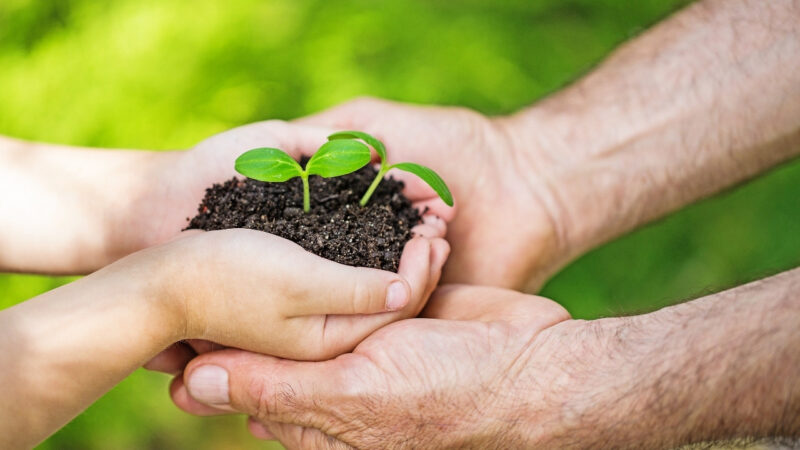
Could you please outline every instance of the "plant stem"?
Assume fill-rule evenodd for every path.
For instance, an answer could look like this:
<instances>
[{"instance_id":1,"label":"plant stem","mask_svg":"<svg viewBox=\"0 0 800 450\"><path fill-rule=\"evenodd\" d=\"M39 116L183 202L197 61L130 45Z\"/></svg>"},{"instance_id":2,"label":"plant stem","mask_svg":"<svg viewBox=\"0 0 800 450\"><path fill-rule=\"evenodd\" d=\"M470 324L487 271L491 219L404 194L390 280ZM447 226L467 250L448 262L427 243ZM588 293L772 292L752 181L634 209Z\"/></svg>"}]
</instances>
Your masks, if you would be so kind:
<instances>
[{"instance_id":1,"label":"plant stem","mask_svg":"<svg viewBox=\"0 0 800 450\"><path fill-rule=\"evenodd\" d=\"M374 191L375 191L380 182L383 178L385 174L392 167L381 164L381 168L377 173L376 177L360 201L360 204L362 207L366 205Z\"/></svg>"},{"instance_id":2,"label":"plant stem","mask_svg":"<svg viewBox=\"0 0 800 450\"><path fill-rule=\"evenodd\" d=\"M301 177L303 184L303 208L304 212L310 212L310 191L308 177L308 173L302 173Z\"/></svg>"}]
</instances>

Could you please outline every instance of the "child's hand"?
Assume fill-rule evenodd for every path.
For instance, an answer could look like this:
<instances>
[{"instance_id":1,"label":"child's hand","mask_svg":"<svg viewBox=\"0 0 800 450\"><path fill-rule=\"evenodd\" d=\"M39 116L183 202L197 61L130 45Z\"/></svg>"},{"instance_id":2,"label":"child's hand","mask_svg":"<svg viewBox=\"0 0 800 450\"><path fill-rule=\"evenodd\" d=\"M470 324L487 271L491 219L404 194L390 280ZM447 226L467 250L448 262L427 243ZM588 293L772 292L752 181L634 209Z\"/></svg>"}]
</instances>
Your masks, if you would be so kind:
<instances>
[{"instance_id":1,"label":"child's hand","mask_svg":"<svg viewBox=\"0 0 800 450\"><path fill-rule=\"evenodd\" d=\"M141 252L123 260L119 264L141 264L156 272L153 294L168 306L167 310L180 317L180 339L204 339L223 345L294 359L320 360L330 358L350 350L373 331L393 321L417 315L437 283L449 250L448 244L441 238L445 230L444 222L428 217L425 224L415 228L417 237L408 242L402 255L398 274L374 269L349 267L313 255L292 242L267 233L240 229L199 233ZM175 358L180 359L180 350L173 348L151 361L148 367L168 371Z\"/></svg>"},{"instance_id":2,"label":"child's hand","mask_svg":"<svg viewBox=\"0 0 800 450\"><path fill-rule=\"evenodd\" d=\"M229 130L206 139L188 151L163 152L151 154L148 158L148 171L137 177L146 185L133 194L127 193L125 197L132 197L133 201L119 216L116 226L109 227L109 244L117 258L145 248L171 240L187 225L186 218L194 216L207 188L214 183L219 183L238 175L234 168L236 158L248 150L260 147L275 147L285 151L296 159L314 154L327 140L327 136L340 129L296 124L271 120L250 124ZM445 205L423 181L415 176L406 177L403 172L392 175L406 182L404 193L419 211L426 209L448 221L454 217L455 209Z\"/></svg>"},{"instance_id":3,"label":"child's hand","mask_svg":"<svg viewBox=\"0 0 800 450\"><path fill-rule=\"evenodd\" d=\"M418 235L405 246L398 274L372 269L344 266L308 253L296 244L271 234L241 229L194 233L168 243L135 253L93 274L0 312L0 367L11 368L0 372L0 393L10 404L25 403L25 414L0 412L0 448L25 448L34 446L122 379L163 350L180 340L197 339L293 359L327 359L350 350L375 330L395 320L418 314L437 282L450 247L443 239L445 223L428 217L428 223L415 228ZM175 352L167 351L150 363L152 368L163 370L171 364L179 371L188 360L175 359Z\"/></svg>"}]
</instances>

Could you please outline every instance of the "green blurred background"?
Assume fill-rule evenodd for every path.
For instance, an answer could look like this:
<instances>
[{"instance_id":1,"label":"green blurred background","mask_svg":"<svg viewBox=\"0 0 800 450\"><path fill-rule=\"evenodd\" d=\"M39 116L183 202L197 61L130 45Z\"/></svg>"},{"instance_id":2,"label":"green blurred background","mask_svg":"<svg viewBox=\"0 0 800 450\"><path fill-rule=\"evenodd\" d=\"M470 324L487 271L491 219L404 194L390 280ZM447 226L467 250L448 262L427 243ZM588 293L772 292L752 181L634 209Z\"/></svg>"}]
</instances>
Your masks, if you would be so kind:
<instances>
[{"instance_id":1,"label":"green blurred background","mask_svg":"<svg viewBox=\"0 0 800 450\"><path fill-rule=\"evenodd\" d=\"M0 134L67 144L156 149L185 148L210 135L244 123L269 118L292 119L362 94L413 102L464 105L492 115L511 112L555 90L587 71L617 45L688 2L683 0L505 0L501 1L387 0L306 1L213 0L1 0L0 5ZM585 318L646 311L800 265L800 162L795 162L723 195L701 203L586 255L554 278L543 291L565 305L575 316ZM179 412L167 399L167 377L140 370L40 447L46 449L127 449L160 448L213 449L270 447L248 437L241 418L198 419ZM69 281L64 278L0 274L0 308L9 306Z\"/></svg>"}]
</instances>

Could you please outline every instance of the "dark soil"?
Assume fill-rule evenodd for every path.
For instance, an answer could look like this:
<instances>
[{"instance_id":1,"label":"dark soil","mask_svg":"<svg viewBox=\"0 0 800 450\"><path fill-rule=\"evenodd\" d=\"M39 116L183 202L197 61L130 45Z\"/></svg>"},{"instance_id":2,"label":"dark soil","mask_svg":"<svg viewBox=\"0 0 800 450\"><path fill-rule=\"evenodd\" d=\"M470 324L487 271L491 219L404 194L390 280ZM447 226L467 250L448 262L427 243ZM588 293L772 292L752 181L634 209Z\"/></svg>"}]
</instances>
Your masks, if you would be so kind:
<instances>
[{"instance_id":1,"label":"dark soil","mask_svg":"<svg viewBox=\"0 0 800 450\"><path fill-rule=\"evenodd\" d=\"M357 172L339 177L326 179L316 176L310 176L311 211L305 214L302 209L302 185L299 177L283 183L269 183L248 179L242 180L232 179L207 189L205 197L198 208L198 214L191 220L187 229L216 230L234 228L245 228L268 232L295 242L310 252L342 264L382 269L396 272L403 247L411 237L411 228L422 220L420 214L402 193L403 183L392 178L383 179L365 208L357 204L377 173L373 167L367 166Z\"/></svg>"}]
</instances>

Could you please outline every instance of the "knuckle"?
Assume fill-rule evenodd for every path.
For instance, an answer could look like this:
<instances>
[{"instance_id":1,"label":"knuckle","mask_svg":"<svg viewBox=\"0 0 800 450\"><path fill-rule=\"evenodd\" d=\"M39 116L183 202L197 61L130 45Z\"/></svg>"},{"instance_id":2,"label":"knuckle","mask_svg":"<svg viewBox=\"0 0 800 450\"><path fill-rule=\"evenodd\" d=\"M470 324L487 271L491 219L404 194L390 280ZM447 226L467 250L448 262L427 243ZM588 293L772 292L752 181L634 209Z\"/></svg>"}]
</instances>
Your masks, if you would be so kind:
<instances>
[{"instance_id":1,"label":"knuckle","mask_svg":"<svg viewBox=\"0 0 800 450\"><path fill-rule=\"evenodd\" d=\"M247 397L248 401L256 402L251 407L248 413L252 413L258 420L265 421L272 417L273 412L270 406L273 396L271 391L267 387L265 382L260 379L254 379L250 381L247 390Z\"/></svg>"},{"instance_id":2,"label":"knuckle","mask_svg":"<svg viewBox=\"0 0 800 450\"><path fill-rule=\"evenodd\" d=\"M299 410L299 395L293 385L288 382L277 382L273 384L261 378L258 378L251 381L248 387L249 401L256 402L249 407L247 412L256 418L261 421L271 421L275 420Z\"/></svg>"},{"instance_id":3,"label":"knuckle","mask_svg":"<svg viewBox=\"0 0 800 450\"><path fill-rule=\"evenodd\" d=\"M250 397L255 403L249 412L257 419L261 421L272 421L281 419L286 417L301 409L299 405L299 395L293 385L288 382L279 382L272 385L262 380L251 382L249 389Z\"/></svg>"}]
</instances>

